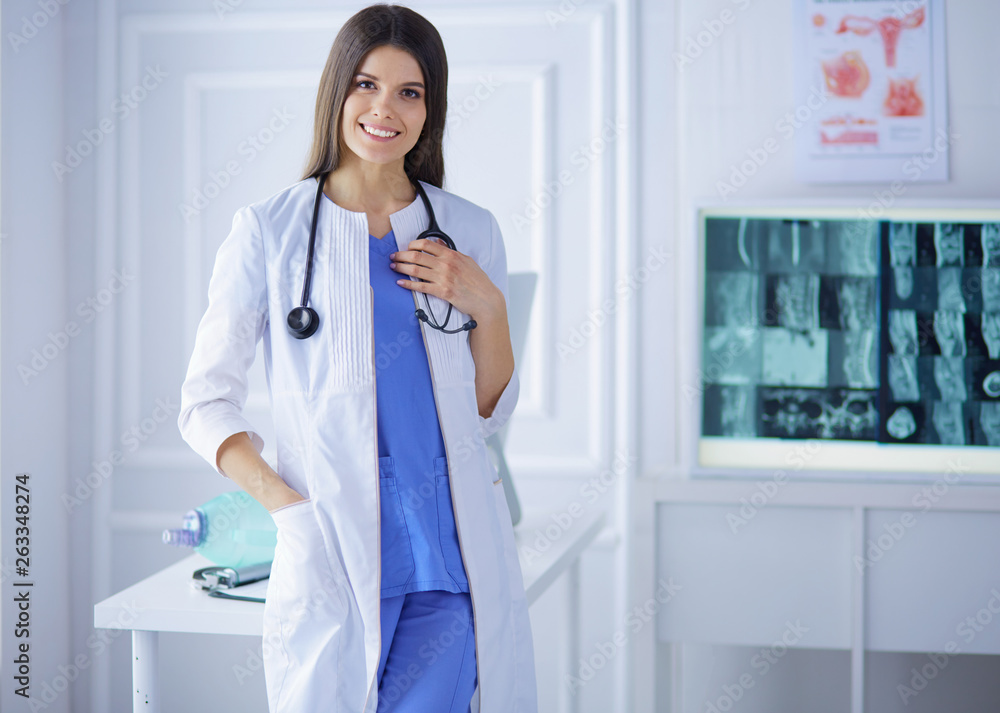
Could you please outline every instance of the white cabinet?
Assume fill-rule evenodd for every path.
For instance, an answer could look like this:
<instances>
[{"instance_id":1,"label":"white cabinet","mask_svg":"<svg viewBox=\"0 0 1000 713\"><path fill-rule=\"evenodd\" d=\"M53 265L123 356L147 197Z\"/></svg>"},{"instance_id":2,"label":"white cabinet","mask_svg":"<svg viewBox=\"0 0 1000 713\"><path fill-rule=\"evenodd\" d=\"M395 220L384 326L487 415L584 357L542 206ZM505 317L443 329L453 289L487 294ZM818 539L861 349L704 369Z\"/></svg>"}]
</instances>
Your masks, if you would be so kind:
<instances>
[{"instance_id":1,"label":"white cabinet","mask_svg":"<svg viewBox=\"0 0 1000 713\"><path fill-rule=\"evenodd\" d=\"M672 579L681 590L659 613L657 624L657 711L685 713L739 710L747 713L785 711L884 713L959 710L971 713L993 713L1000 688L1000 563L995 552L1000 536L1000 509L991 488L954 489L933 501L915 498L927 485L793 484L750 516L743 499L752 483L704 481L660 486L656 509L657 579Z\"/></svg>"}]
</instances>

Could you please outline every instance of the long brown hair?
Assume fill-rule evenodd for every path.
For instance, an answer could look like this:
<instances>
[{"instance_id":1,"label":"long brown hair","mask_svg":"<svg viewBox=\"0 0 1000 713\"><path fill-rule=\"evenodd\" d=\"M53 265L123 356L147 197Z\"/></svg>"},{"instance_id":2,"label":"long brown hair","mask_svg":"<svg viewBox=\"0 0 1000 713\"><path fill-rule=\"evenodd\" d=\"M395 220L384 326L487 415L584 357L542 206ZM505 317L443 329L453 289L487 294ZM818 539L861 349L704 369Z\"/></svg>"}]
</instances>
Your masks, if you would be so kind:
<instances>
[{"instance_id":1,"label":"long brown hair","mask_svg":"<svg viewBox=\"0 0 1000 713\"><path fill-rule=\"evenodd\" d=\"M313 142L303 180L334 170L339 166L342 152L341 127L343 106L357 71L367 53L376 47L390 45L408 52L418 63L424 76L426 115L424 128L417 142L404 158L404 170L411 181L419 180L441 188L444 178L442 143L446 115L447 61L443 43L437 30L426 18L407 7L397 5L377 4L363 9L351 17L339 31L334 41L320 80L315 110Z\"/></svg>"}]
</instances>

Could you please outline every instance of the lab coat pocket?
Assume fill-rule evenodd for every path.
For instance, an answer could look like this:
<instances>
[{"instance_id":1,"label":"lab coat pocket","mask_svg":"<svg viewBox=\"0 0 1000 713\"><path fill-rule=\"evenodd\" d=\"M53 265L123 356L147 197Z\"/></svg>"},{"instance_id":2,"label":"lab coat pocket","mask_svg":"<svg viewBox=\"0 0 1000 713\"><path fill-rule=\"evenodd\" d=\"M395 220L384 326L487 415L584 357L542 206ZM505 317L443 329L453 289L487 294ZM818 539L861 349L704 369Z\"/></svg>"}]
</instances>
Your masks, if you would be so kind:
<instances>
[{"instance_id":1,"label":"lab coat pocket","mask_svg":"<svg viewBox=\"0 0 1000 713\"><path fill-rule=\"evenodd\" d=\"M271 513L277 527L277 540L271 574L272 579L278 578L279 608L292 599L297 603L306 603L306 609L295 616L308 619L311 610L321 614L329 609L328 602L344 606L347 600L345 591L346 579L342 574L340 565L331 561L315 509L317 505L308 498L279 508Z\"/></svg>"},{"instance_id":2,"label":"lab coat pocket","mask_svg":"<svg viewBox=\"0 0 1000 713\"><path fill-rule=\"evenodd\" d=\"M408 530L404 516L392 456L379 457L379 487L381 523L381 588L385 590L406 584L415 568Z\"/></svg>"},{"instance_id":3,"label":"lab coat pocket","mask_svg":"<svg viewBox=\"0 0 1000 713\"><path fill-rule=\"evenodd\" d=\"M434 466L438 513L439 533L439 539L446 566L451 571L462 571L463 565L451 494L450 481L446 457L435 457Z\"/></svg>"},{"instance_id":4,"label":"lab coat pocket","mask_svg":"<svg viewBox=\"0 0 1000 713\"><path fill-rule=\"evenodd\" d=\"M277 540L264 609L263 629L265 645L263 659L270 712L302 709L296 702L302 691L315 687L313 668L337 675L340 668L340 649L347 609L346 579L339 563L331 561L316 512L316 503L309 498L279 508L271 513L277 527ZM303 666L302 661L310 661L310 666Z\"/></svg>"}]
</instances>

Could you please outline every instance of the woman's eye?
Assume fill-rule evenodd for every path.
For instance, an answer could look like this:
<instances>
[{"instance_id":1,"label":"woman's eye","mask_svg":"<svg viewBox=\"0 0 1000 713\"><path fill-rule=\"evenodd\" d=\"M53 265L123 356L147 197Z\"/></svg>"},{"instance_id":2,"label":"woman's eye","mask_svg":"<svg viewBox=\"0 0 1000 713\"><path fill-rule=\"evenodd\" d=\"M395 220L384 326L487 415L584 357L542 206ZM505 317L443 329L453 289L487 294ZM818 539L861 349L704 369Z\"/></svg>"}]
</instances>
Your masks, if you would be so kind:
<instances>
[{"instance_id":1,"label":"woman's eye","mask_svg":"<svg viewBox=\"0 0 1000 713\"><path fill-rule=\"evenodd\" d=\"M412 89L404 89L404 94L410 98L420 98L420 94L419 91Z\"/></svg>"},{"instance_id":2,"label":"woman's eye","mask_svg":"<svg viewBox=\"0 0 1000 713\"><path fill-rule=\"evenodd\" d=\"M370 88L363 85L370 85L374 86L372 82L369 80L361 80L357 82L356 86L360 88Z\"/></svg>"}]
</instances>

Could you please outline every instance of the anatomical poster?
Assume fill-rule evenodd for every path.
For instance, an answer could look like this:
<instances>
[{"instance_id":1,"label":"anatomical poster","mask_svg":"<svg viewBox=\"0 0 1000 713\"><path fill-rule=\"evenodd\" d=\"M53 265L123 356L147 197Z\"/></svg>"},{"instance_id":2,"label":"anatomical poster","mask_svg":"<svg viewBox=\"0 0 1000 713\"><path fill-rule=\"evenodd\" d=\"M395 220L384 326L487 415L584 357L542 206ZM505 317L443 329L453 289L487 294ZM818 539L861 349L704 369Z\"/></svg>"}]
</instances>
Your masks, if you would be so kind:
<instances>
[{"instance_id":1,"label":"anatomical poster","mask_svg":"<svg viewBox=\"0 0 1000 713\"><path fill-rule=\"evenodd\" d=\"M796 16L796 108L792 113L795 118L798 179L807 182L894 182L893 191L902 196L908 182L948 180L948 150L952 140L947 127L943 1L939 0L798 0Z\"/></svg>"}]
</instances>

